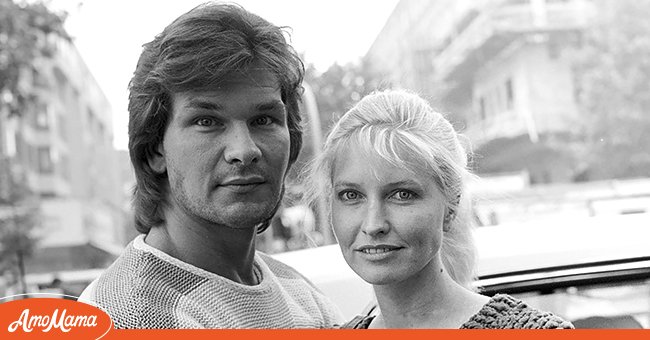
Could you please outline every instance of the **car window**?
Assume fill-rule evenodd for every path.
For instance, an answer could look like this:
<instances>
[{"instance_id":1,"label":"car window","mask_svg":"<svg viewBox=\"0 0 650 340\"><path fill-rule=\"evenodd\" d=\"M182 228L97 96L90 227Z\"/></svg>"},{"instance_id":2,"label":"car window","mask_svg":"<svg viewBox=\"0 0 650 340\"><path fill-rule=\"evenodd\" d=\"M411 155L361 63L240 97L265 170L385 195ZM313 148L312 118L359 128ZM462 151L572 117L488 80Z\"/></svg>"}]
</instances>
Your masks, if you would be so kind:
<instances>
[{"instance_id":1,"label":"car window","mask_svg":"<svg viewBox=\"0 0 650 340\"><path fill-rule=\"evenodd\" d=\"M625 281L594 285L577 286L559 289L547 294L535 292L512 294L535 307L544 310L550 310L562 317L573 322L576 328L650 328L650 279L641 281Z\"/></svg>"}]
</instances>

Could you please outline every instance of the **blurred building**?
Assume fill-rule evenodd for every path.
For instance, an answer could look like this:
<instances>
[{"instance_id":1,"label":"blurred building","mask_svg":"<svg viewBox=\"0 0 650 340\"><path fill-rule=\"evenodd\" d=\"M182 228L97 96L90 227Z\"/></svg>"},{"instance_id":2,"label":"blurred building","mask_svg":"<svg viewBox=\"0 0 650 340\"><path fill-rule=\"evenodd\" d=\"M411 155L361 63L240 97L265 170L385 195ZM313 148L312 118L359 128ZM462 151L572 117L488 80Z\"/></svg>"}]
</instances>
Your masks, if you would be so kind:
<instances>
[{"instance_id":1,"label":"blurred building","mask_svg":"<svg viewBox=\"0 0 650 340\"><path fill-rule=\"evenodd\" d=\"M579 116L571 66L571 48L580 43L581 32L586 28L594 13L593 3L585 0L401 0L365 57L374 69L386 75L393 84L418 91L433 102L435 107L452 113L451 120L468 137L481 158L478 163L482 172L517 171L528 170L532 183L570 180L575 174L575 161L567 151Z\"/></svg>"},{"instance_id":2,"label":"blurred building","mask_svg":"<svg viewBox=\"0 0 650 340\"><path fill-rule=\"evenodd\" d=\"M121 196L121 202L122 208L125 213L125 220L121 232L117 231L121 236L121 243L125 245L138 235L140 234L135 228L135 222L132 207L132 202L133 192L136 182L134 170L130 158L129 152L126 150L117 150L117 163L120 175L120 182L121 186L120 190Z\"/></svg>"},{"instance_id":3,"label":"blurred building","mask_svg":"<svg viewBox=\"0 0 650 340\"><path fill-rule=\"evenodd\" d=\"M646 178L608 180L577 183L557 183L527 187L525 183L525 174L512 174L498 178L487 176L477 182L470 184L475 201L474 208L479 225L493 225L506 224L521 225L535 223L547 226L561 224L570 225L569 221L589 217L607 215L619 215L646 214L650 213L650 179Z\"/></svg>"},{"instance_id":4,"label":"blurred building","mask_svg":"<svg viewBox=\"0 0 650 340\"><path fill-rule=\"evenodd\" d=\"M118 163L118 155L113 146L112 113L110 104L72 43L52 35L47 37L57 48L52 58L38 59L31 69L21 70L21 86L33 93L31 109L17 117L5 118L0 126L2 139L2 154L21 175L29 189L38 197L40 208L40 225L37 229L39 241L37 251L25 264L27 273L44 273L55 274L61 271L98 268L104 267L113 260L124 242L123 228L125 217L123 186Z\"/></svg>"}]
</instances>

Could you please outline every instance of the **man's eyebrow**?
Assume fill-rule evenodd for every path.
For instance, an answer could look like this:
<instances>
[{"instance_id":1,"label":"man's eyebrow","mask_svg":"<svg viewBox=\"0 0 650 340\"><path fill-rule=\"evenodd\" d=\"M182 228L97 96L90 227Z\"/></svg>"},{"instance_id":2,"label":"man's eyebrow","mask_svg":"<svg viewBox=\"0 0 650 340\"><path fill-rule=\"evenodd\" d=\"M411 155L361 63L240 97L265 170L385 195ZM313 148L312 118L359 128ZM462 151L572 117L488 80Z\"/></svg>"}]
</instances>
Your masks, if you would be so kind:
<instances>
[{"instance_id":1,"label":"man's eyebrow","mask_svg":"<svg viewBox=\"0 0 650 340\"><path fill-rule=\"evenodd\" d=\"M282 109L285 109L285 104L280 100L272 100L272 101L261 103L256 105L256 109L260 111L270 111Z\"/></svg>"},{"instance_id":2,"label":"man's eyebrow","mask_svg":"<svg viewBox=\"0 0 650 340\"><path fill-rule=\"evenodd\" d=\"M192 99L191 99L186 103L185 107L189 108L208 109L206 110L218 111L223 109L223 108L220 104L202 99L194 98Z\"/></svg>"},{"instance_id":3,"label":"man's eyebrow","mask_svg":"<svg viewBox=\"0 0 650 340\"><path fill-rule=\"evenodd\" d=\"M223 106L218 103L198 98L193 98L188 101L184 106L188 108L207 109L205 110L219 111L223 109ZM259 111L268 111L281 110L285 109L285 104L280 100L272 100L272 101L260 103L254 105L255 109Z\"/></svg>"}]
</instances>

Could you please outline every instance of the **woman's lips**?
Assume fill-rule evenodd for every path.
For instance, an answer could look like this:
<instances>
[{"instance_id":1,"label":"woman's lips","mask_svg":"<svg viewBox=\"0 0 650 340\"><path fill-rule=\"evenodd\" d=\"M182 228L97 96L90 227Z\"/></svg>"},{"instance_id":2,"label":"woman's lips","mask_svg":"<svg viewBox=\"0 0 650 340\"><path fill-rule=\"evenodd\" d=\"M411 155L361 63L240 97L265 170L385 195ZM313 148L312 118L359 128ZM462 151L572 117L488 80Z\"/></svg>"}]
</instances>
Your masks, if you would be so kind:
<instances>
[{"instance_id":1,"label":"woman's lips","mask_svg":"<svg viewBox=\"0 0 650 340\"><path fill-rule=\"evenodd\" d=\"M365 245L357 248L356 251L371 255L380 254L384 254L389 253L403 248L398 246L392 245L387 245L381 244L379 245Z\"/></svg>"}]
</instances>

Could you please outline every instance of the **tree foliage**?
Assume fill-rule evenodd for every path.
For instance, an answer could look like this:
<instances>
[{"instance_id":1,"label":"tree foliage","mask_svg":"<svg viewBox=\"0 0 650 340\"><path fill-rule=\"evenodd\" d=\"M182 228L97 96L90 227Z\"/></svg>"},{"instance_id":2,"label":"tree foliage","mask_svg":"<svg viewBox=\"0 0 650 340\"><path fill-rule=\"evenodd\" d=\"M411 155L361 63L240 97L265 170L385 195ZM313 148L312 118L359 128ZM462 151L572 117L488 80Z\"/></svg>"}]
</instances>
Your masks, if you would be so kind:
<instances>
[{"instance_id":1,"label":"tree foliage","mask_svg":"<svg viewBox=\"0 0 650 340\"><path fill-rule=\"evenodd\" d=\"M344 65L340 65L336 63L332 65L324 72L319 74L313 66L308 66L306 74L305 81L310 84L315 94L321 119L323 129L327 131L334 121L349 109L364 96L375 90L389 87L389 84L382 82L382 77L377 73L372 71L367 62L362 59L358 62L348 63Z\"/></svg>"},{"instance_id":2,"label":"tree foliage","mask_svg":"<svg viewBox=\"0 0 650 340\"><path fill-rule=\"evenodd\" d=\"M44 2L18 2L11 0L0 0L0 124L12 117L20 117L36 99L31 83L25 81L24 73L31 70L36 59L53 57L55 45L50 38L53 34L61 38L69 39L63 28L65 15L55 13L49 10ZM0 274L8 271L14 274L16 281L22 282L24 274L23 259L30 255L37 241L32 232L38 223L38 203L26 184L26 180L16 164L12 164L13 159L2 154L2 148L0 148ZM0 129L0 143L3 136Z\"/></svg>"},{"instance_id":3,"label":"tree foliage","mask_svg":"<svg viewBox=\"0 0 650 340\"><path fill-rule=\"evenodd\" d=\"M9 115L19 115L34 97L29 86L24 86L21 82L21 73L32 67L34 60L41 57L51 57L55 47L48 38L52 33L69 40L69 38L63 27L65 15L51 12L43 2L16 2L12 0L0 0L0 105L7 105Z\"/></svg>"},{"instance_id":4,"label":"tree foliage","mask_svg":"<svg viewBox=\"0 0 650 340\"><path fill-rule=\"evenodd\" d=\"M19 207L14 207L13 211L8 211L9 214L0 218L0 273L6 270L13 268L17 265L18 256L25 257L31 255L37 243L37 238L34 237L33 231L38 224L38 215L33 206L23 206Z\"/></svg>"},{"instance_id":5,"label":"tree foliage","mask_svg":"<svg viewBox=\"0 0 650 340\"><path fill-rule=\"evenodd\" d=\"M380 75L372 71L364 60L343 65L333 64L324 72L320 72L311 64L307 63L304 81L312 91L316 101L319 116L321 143L335 121L365 95L377 89L386 88L390 86L382 81ZM297 177L302 168L314 155L313 132L309 123L310 118L306 113L306 107L303 107L305 127L303 138L303 146L300 156L288 177L290 182Z\"/></svg>"},{"instance_id":6,"label":"tree foliage","mask_svg":"<svg viewBox=\"0 0 650 340\"><path fill-rule=\"evenodd\" d=\"M0 275L9 272L15 281L20 282L24 290L24 267L23 260L32 254L38 240L34 235L34 230L38 224L38 205L26 184L26 179L14 170L8 158L0 157Z\"/></svg>"},{"instance_id":7,"label":"tree foliage","mask_svg":"<svg viewBox=\"0 0 650 340\"><path fill-rule=\"evenodd\" d=\"M587 146L587 161L589 162L588 179L600 179L645 176L650 176L650 100L650 19L650 2L630 0L605 0L597 2L597 16L592 27L586 31L582 45L576 55L575 72L579 103L584 120Z\"/></svg>"}]
</instances>

